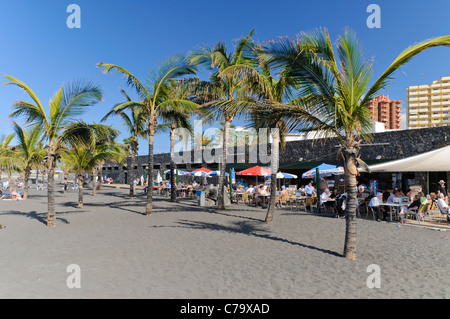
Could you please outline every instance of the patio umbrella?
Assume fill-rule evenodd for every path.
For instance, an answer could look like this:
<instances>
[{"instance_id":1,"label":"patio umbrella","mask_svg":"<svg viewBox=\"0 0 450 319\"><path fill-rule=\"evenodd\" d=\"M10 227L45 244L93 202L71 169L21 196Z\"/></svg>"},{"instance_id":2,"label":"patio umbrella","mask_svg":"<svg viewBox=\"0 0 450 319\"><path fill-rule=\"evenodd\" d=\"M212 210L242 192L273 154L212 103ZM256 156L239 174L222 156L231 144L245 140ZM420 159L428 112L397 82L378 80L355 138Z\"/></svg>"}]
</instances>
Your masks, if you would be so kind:
<instances>
[{"instance_id":1,"label":"patio umbrella","mask_svg":"<svg viewBox=\"0 0 450 319\"><path fill-rule=\"evenodd\" d=\"M220 171L216 170L217 171L213 171L209 173L208 172L206 176L209 177L220 176ZM227 176L230 174L226 173L224 174Z\"/></svg>"},{"instance_id":2,"label":"patio umbrella","mask_svg":"<svg viewBox=\"0 0 450 319\"><path fill-rule=\"evenodd\" d=\"M285 173L281 172L278 172L276 176L277 179L285 179L283 178L289 179L298 178L298 176L294 174ZM268 176L267 177L267 178L271 178L271 175L270 175Z\"/></svg>"},{"instance_id":3,"label":"patio umbrella","mask_svg":"<svg viewBox=\"0 0 450 319\"><path fill-rule=\"evenodd\" d=\"M236 175L247 176L255 176L256 178L256 183L258 183L258 176L266 176L271 175L271 171L262 167L258 166L256 166L237 172Z\"/></svg>"},{"instance_id":4,"label":"patio umbrella","mask_svg":"<svg viewBox=\"0 0 450 319\"><path fill-rule=\"evenodd\" d=\"M312 178L312 179L316 178L316 171L318 170L320 177L328 177L334 175L340 175L344 174L344 170L343 167L342 167L324 163L302 174L302 178Z\"/></svg>"},{"instance_id":5,"label":"patio umbrella","mask_svg":"<svg viewBox=\"0 0 450 319\"><path fill-rule=\"evenodd\" d=\"M185 171L181 171L181 170L176 169L174 170L177 175L189 175L189 173ZM170 174L170 170L167 170L163 172L166 174Z\"/></svg>"},{"instance_id":6,"label":"patio umbrella","mask_svg":"<svg viewBox=\"0 0 450 319\"><path fill-rule=\"evenodd\" d=\"M255 166L238 172L237 171L236 175L251 176L267 176L271 174L271 171L262 167L258 166Z\"/></svg>"},{"instance_id":7,"label":"patio umbrella","mask_svg":"<svg viewBox=\"0 0 450 319\"><path fill-rule=\"evenodd\" d=\"M200 176L205 177L209 174L207 172L198 170L199 171L193 171L188 174L191 176L195 176L199 177Z\"/></svg>"},{"instance_id":8,"label":"patio umbrella","mask_svg":"<svg viewBox=\"0 0 450 319\"><path fill-rule=\"evenodd\" d=\"M157 183L161 183L162 182L162 178L160 172L158 171L156 179Z\"/></svg>"},{"instance_id":9,"label":"patio umbrella","mask_svg":"<svg viewBox=\"0 0 450 319\"><path fill-rule=\"evenodd\" d=\"M192 176L202 177L206 177L208 173L212 172L213 171L203 167L198 169L197 169L190 172L189 175Z\"/></svg>"}]
</instances>

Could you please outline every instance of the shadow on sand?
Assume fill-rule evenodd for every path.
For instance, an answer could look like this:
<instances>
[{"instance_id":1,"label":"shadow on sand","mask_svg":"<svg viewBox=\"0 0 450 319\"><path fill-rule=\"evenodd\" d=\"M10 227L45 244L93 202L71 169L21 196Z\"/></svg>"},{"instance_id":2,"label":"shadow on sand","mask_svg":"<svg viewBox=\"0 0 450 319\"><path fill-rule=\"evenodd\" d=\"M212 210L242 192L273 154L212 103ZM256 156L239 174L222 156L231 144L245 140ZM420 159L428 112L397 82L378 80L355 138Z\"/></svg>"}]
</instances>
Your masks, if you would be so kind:
<instances>
[{"instance_id":1,"label":"shadow on sand","mask_svg":"<svg viewBox=\"0 0 450 319\"><path fill-rule=\"evenodd\" d=\"M258 227L254 221L237 221L232 223L232 225L228 226L220 224L197 221L183 220L177 222L178 226L149 226L152 228L163 228L167 227L186 228L201 230L223 231L234 234L241 234L251 236L258 238L276 241L309 249L317 251L338 257L342 257L342 255L336 252L300 243L292 241L287 239L274 236L269 234L267 230ZM263 221L256 220L261 223ZM230 215L234 217L234 215Z\"/></svg>"},{"instance_id":2,"label":"shadow on sand","mask_svg":"<svg viewBox=\"0 0 450 319\"><path fill-rule=\"evenodd\" d=\"M45 225L47 225L47 213L37 213L36 211L28 212L13 211L9 211L7 212L1 213L0 215L13 215L25 217L27 218L36 220L41 223ZM68 220L64 218L58 217L59 215L64 214L68 214L68 212L64 213L61 213L57 212L56 215L56 220L65 224L70 224Z\"/></svg>"}]
</instances>

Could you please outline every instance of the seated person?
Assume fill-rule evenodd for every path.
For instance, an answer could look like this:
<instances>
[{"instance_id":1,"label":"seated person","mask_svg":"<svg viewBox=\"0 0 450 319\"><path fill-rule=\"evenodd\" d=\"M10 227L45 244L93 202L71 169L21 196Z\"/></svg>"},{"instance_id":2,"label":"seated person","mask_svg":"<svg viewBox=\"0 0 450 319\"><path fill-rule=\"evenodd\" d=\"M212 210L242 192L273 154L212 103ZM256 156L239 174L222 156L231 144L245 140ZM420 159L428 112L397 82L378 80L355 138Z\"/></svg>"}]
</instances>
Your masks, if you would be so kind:
<instances>
[{"instance_id":1,"label":"seated person","mask_svg":"<svg viewBox=\"0 0 450 319\"><path fill-rule=\"evenodd\" d=\"M282 188L280 195L282 196L286 196L288 195L288 191L284 185L280 188Z\"/></svg>"},{"instance_id":2,"label":"seated person","mask_svg":"<svg viewBox=\"0 0 450 319\"><path fill-rule=\"evenodd\" d=\"M383 202L387 202L388 198L392 195L391 194L388 190L384 190L382 194L383 194Z\"/></svg>"},{"instance_id":3,"label":"seated person","mask_svg":"<svg viewBox=\"0 0 450 319\"><path fill-rule=\"evenodd\" d=\"M437 205L437 197L436 193L432 192L430 194L430 204L436 203Z\"/></svg>"},{"instance_id":4,"label":"seated person","mask_svg":"<svg viewBox=\"0 0 450 319\"><path fill-rule=\"evenodd\" d=\"M402 197L401 196L398 190L396 189L388 198L386 201L388 203L394 203L394 198L398 197Z\"/></svg>"},{"instance_id":5,"label":"seated person","mask_svg":"<svg viewBox=\"0 0 450 319\"><path fill-rule=\"evenodd\" d=\"M265 197L261 196L257 196L260 195L266 195L266 192L264 188L264 185L258 185L260 186L256 188L255 192L255 196L256 204L258 205L263 203L265 199Z\"/></svg>"},{"instance_id":6,"label":"seated person","mask_svg":"<svg viewBox=\"0 0 450 319\"><path fill-rule=\"evenodd\" d=\"M407 207L403 206L400 207L400 211L398 214L398 215L400 219L400 223L404 223L405 222L404 219L410 212L416 212L421 205L420 198L420 196L415 194L413 202Z\"/></svg>"},{"instance_id":7,"label":"seated person","mask_svg":"<svg viewBox=\"0 0 450 319\"><path fill-rule=\"evenodd\" d=\"M328 211L333 208L335 203L333 199L330 198L331 193L329 189L327 187L322 194L320 196L320 205L324 205L327 211Z\"/></svg>"},{"instance_id":8,"label":"seated person","mask_svg":"<svg viewBox=\"0 0 450 319\"><path fill-rule=\"evenodd\" d=\"M19 193L18 194L17 189L14 189L11 193L11 199L21 199L21 197Z\"/></svg>"},{"instance_id":9,"label":"seated person","mask_svg":"<svg viewBox=\"0 0 450 319\"><path fill-rule=\"evenodd\" d=\"M306 191L304 185L301 185L297 191L298 192L299 192L301 196L306 196Z\"/></svg>"},{"instance_id":10,"label":"seated person","mask_svg":"<svg viewBox=\"0 0 450 319\"><path fill-rule=\"evenodd\" d=\"M423 206L424 205L428 203L428 199L427 198L423 192L419 192L418 194L420 197L420 202Z\"/></svg>"},{"instance_id":11,"label":"seated person","mask_svg":"<svg viewBox=\"0 0 450 319\"><path fill-rule=\"evenodd\" d=\"M450 209L449 205L445 202L445 195L442 193L440 193L439 198L437 202L437 204L442 214L447 214L447 221L449 225L450 223Z\"/></svg>"},{"instance_id":12,"label":"seated person","mask_svg":"<svg viewBox=\"0 0 450 319\"><path fill-rule=\"evenodd\" d=\"M336 199L339 195L339 190L337 188L333 188L335 189L331 192L330 198Z\"/></svg>"},{"instance_id":13,"label":"seated person","mask_svg":"<svg viewBox=\"0 0 450 319\"><path fill-rule=\"evenodd\" d=\"M254 187L252 186L254 185L250 185L248 189L245 191L249 193L249 194L253 194L255 191Z\"/></svg>"},{"instance_id":14,"label":"seated person","mask_svg":"<svg viewBox=\"0 0 450 319\"><path fill-rule=\"evenodd\" d=\"M379 192L376 196L371 199L368 205L370 207L375 211L376 215L377 221L380 221L381 215L382 213L384 217L384 220L386 220L387 213L384 207L382 206L383 202L383 194Z\"/></svg>"}]
</instances>

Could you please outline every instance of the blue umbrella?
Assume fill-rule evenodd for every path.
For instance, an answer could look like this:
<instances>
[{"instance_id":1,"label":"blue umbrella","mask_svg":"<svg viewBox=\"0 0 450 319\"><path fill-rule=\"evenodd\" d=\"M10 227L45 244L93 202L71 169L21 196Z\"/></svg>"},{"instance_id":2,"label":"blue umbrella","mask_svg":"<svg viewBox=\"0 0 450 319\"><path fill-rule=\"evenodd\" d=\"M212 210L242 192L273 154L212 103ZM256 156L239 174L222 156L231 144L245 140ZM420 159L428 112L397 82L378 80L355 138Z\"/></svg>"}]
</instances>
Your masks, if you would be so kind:
<instances>
[{"instance_id":1,"label":"blue umbrella","mask_svg":"<svg viewBox=\"0 0 450 319\"><path fill-rule=\"evenodd\" d=\"M231 174L232 182L235 183L236 179L235 170L233 167L231 170Z\"/></svg>"},{"instance_id":2,"label":"blue umbrella","mask_svg":"<svg viewBox=\"0 0 450 319\"><path fill-rule=\"evenodd\" d=\"M214 171L209 173L208 172L207 177L220 176L220 171ZM230 174L226 173L224 174L227 176Z\"/></svg>"},{"instance_id":3,"label":"blue umbrella","mask_svg":"<svg viewBox=\"0 0 450 319\"><path fill-rule=\"evenodd\" d=\"M315 178L316 176L316 169L320 170L319 171L319 175L322 177L326 176L328 177L334 175L340 175L344 174L344 170L343 167L338 167L334 165L324 163L320 165L304 173L303 172L302 178Z\"/></svg>"},{"instance_id":4,"label":"blue umbrella","mask_svg":"<svg viewBox=\"0 0 450 319\"><path fill-rule=\"evenodd\" d=\"M189 173L185 171L180 171L182 170L175 169L174 172L175 170L175 174L182 175L189 175ZM163 173L168 174L170 174L171 171L169 170L167 170Z\"/></svg>"},{"instance_id":5,"label":"blue umbrella","mask_svg":"<svg viewBox=\"0 0 450 319\"><path fill-rule=\"evenodd\" d=\"M293 174L286 173L280 172L279 171L276 175L276 178L279 179L283 179L283 178L287 179L298 178L298 176ZM269 176L265 176L270 179L271 177L271 175L267 175Z\"/></svg>"}]
</instances>

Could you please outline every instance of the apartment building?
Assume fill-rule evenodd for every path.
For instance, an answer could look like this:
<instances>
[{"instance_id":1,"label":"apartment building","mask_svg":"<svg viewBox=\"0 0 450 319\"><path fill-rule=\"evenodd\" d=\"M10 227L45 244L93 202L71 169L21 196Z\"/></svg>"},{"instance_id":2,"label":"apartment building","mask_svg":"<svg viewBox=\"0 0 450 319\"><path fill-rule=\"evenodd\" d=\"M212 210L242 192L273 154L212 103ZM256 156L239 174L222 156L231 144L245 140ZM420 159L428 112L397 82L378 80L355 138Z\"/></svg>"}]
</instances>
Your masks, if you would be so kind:
<instances>
[{"instance_id":1,"label":"apartment building","mask_svg":"<svg viewBox=\"0 0 450 319\"><path fill-rule=\"evenodd\" d=\"M430 85L425 85L411 86L407 88L407 125L411 128L420 128L442 126L450 125L450 76L445 76L435 81Z\"/></svg>"},{"instance_id":2,"label":"apartment building","mask_svg":"<svg viewBox=\"0 0 450 319\"><path fill-rule=\"evenodd\" d=\"M370 111L371 115L371 120L377 122L383 123L385 125L385 129L401 129L401 115L402 101L396 100L390 100L388 96L380 96L369 102L368 106L367 106Z\"/></svg>"}]
</instances>

